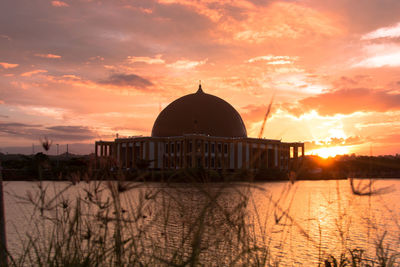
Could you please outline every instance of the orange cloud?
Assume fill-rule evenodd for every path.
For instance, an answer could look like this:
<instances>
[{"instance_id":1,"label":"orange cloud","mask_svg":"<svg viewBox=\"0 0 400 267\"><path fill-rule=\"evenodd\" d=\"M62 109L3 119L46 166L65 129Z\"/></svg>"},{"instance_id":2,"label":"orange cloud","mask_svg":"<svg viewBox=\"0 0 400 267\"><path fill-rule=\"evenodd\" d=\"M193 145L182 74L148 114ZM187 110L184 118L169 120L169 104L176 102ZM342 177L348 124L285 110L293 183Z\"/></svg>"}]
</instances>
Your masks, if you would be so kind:
<instances>
[{"instance_id":1,"label":"orange cloud","mask_svg":"<svg viewBox=\"0 0 400 267\"><path fill-rule=\"evenodd\" d=\"M9 41L10 41L13 39L7 35L1 34L0 33L0 38L3 38Z\"/></svg>"},{"instance_id":2,"label":"orange cloud","mask_svg":"<svg viewBox=\"0 0 400 267\"><path fill-rule=\"evenodd\" d=\"M70 6L66 3L62 1L53 1L51 2L52 6L57 7L68 7Z\"/></svg>"},{"instance_id":3,"label":"orange cloud","mask_svg":"<svg viewBox=\"0 0 400 267\"><path fill-rule=\"evenodd\" d=\"M400 22L395 25L387 27L380 28L374 31L368 33L362 36L361 40L368 40L382 38L395 38L400 37Z\"/></svg>"},{"instance_id":4,"label":"orange cloud","mask_svg":"<svg viewBox=\"0 0 400 267\"><path fill-rule=\"evenodd\" d=\"M266 61L268 65L269 64L272 65L289 64L293 64L298 58L299 57L281 56L267 55L265 56L260 56L249 59L248 62L250 63L262 61Z\"/></svg>"},{"instance_id":5,"label":"orange cloud","mask_svg":"<svg viewBox=\"0 0 400 267\"><path fill-rule=\"evenodd\" d=\"M362 59L351 67L379 68L382 67L400 67L400 45L393 43L383 43L381 44L370 44L365 46L363 50L363 59Z\"/></svg>"},{"instance_id":6,"label":"orange cloud","mask_svg":"<svg viewBox=\"0 0 400 267\"><path fill-rule=\"evenodd\" d=\"M154 57L155 58L149 57L142 57L128 56L128 61L131 63L138 63L136 62L151 64L164 64L165 62L162 58L161 60L162 55L160 54L159 54Z\"/></svg>"},{"instance_id":7,"label":"orange cloud","mask_svg":"<svg viewBox=\"0 0 400 267\"><path fill-rule=\"evenodd\" d=\"M22 77L32 77L30 76L35 75L41 73L47 73L47 70L37 69L38 70L29 71L31 72L26 72L21 74Z\"/></svg>"},{"instance_id":8,"label":"orange cloud","mask_svg":"<svg viewBox=\"0 0 400 267\"><path fill-rule=\"evenodd\" d=\"M224 30L232 32L234 39L254 43L261 43L268 39L276 38L281 39L299 39L309 37L314 39L323 36L336 36L342 34L343 30L340 25L338 25L328 16L309 7L296 3L275 2L263 8L259 7L249 10L246 14L248 18L244 21L233 23L229 21L223 26Z\"/></svg>"},{"instance_id":9,"label":"orange cloud","mask_svg":"<svg viewBox=\"0 0 400 267\"><path fill-rule=\"evenodd\" d=\"M179 69L191 69L204 64L207 62L207 59L200 61L192 61L184 59L185 60L179 60L173 63L169 64L167 64L167 66L172 68Z\"/></svg>"},{"instance_id":10,"label":"orange cloud","mask_svg":"<svg viewBox=\"0 0 400 267\"><path fill-rule=\"evenodd\" d=\"M342 89L331 92L320 94L316 96L306 98L299 101L299 107L289 110L297 115L313 110L316 110L320 115L327 116L338 114L349 114L360 111L370 112L368 111L384 112L392 110L400 110L400 94L397 92L393 92L386 90L375 90L363 88L358 88L354 89Z\"/></svg>"},{"instance_id":11,"label":"orange cloud","mask_svg":"<svg viewBox=\"0 0 400 267\"><path fill-rule=\"evenodd\" d=\"M242 111L241 114L245 122L255 122L263 120L264 117L268 108L267 105L257 105L251 104L241 108L243 109L243 113Z\"/></svg>"},{"instance_id":12,"label":"orange cloud","mask_svg":"<svg viewBox=\"0 0 400 267\"><path fill-rule=\"evenodd\" d=\"M0 66L4 68L5 69L15 68L19 66L19 64L13 64L5 62L0 62Z\"/></svg>"},{"instance_id":13,"label":"orange cloud","mask_svg":"<svg viewBox=\"0 0 400 267\"><path fill-rule=\"evenodd\" d=\"M362 144L367 141L358 136L350 136L352 137L344 138L331 138L328 140L305 142L305 148L308 150L313 150L326 147L347 146L349 146Z\"/></svg>"},{"instance_id":14,"label":"orange cloud","mask_svg":"<svg viewBox=\"0 0 400 267\"><path fill-rule=\"evenodd\" d=\"M385 143L390 144L396 144L400 143L400 134L388 134L390 135L381 136L377 136L369 137L369 140L375 142Z\"/></svg>"},{"instance_id":15,"label":"orange cloud","mask_svg":"<svg viewBox=\"0 0 400 267\"><path fill-rule=\"evenodd\" d=\"M52 54L35 54L35 56L43 58L54 59L58 59L62 57L60 55Z\"/></svg>"}]
</instances>

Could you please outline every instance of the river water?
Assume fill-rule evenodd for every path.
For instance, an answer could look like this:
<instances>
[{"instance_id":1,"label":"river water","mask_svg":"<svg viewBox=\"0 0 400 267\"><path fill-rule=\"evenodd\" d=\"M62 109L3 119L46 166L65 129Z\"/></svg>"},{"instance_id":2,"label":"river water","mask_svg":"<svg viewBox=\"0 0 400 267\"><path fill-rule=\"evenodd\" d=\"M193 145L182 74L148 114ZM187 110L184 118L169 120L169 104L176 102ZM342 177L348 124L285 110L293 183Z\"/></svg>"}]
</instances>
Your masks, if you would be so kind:
<instances>
[{"instance_id":1,"label":"river water","mask_svg":"<svg viewBox=\"0 0 400 267\"><path fill-rule=\"evenodd\" d=\"M206 265L223 265L233 259L224 254L227 250L238 249L237 244L225 244L236 238L237 233L246 233L250 243L266 248L268 255L267 263L282 266L317 266L320 261L330 255L339 258L341 253L356 249L362 249L366 258L375 259L378 245L390 256L400 252L400 180L377 179L369 186L370 180L354 180L353 186L361 195L354 194L348 180L306 181L299 181L292 184L288 182L273 182L222 184L222 183L195 185L179 184L167 185L159 183L133 184L124 184L119 188L124 219L130 217L145 235L146 242L154 242L168 254L176 250L185 250L187 246L193 246L193 242L185 241L184 237L201 228L190 227L191 222L201 219L205 226L203 238L214 245L202 249L201 256L207 258ZM40 185L42 192L46 189L46 194L40 195L39 182L4 182L8 249L14 256L20 253L29 236L43 235L43 229L51 229L51 220L42 220L59 214L59 210L73 205L78 197L82 199L87 213L99 214L99 204L94 205L96 196L103 189L101 197L102 204L112 196L106 189L111 188L109 184L92 182L88 184L82 182L73 186L65 182L44 182ZM219 248L221 252L213 255L206 250ZM241 230L234 223L246 226L246 231Z\"/></svg>"}]
</instances>

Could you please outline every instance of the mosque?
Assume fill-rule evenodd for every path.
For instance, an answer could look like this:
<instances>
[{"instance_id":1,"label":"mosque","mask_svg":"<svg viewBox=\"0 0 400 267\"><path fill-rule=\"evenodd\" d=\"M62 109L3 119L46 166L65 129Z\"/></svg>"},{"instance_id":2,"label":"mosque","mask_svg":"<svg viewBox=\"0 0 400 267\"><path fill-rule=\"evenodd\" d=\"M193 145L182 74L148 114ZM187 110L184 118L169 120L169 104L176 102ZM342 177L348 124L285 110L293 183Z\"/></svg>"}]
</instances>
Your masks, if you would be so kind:
<instances>
[{"instance_id":1,"label":"mosque","mask_svg":"<svg viewBox=\"0 0 400 267\"><path fill-rule=\"evenodd\" d=\"M148 168L154 170L169 170L201 167L208 169L234 171L244 169L252 170L273 168L283 170L290 170L291 164L304 155L304 142L288 143L277 140L247 137L247 132L240 114L228 103L222 99L213 95L205 93L200 84L197 92L178 98L161 111L153 126L151 136L139 136L123 138L117 138L113 141L95 141L95 155L97 164L113 158L121 167L127 169L137 168L139 162L148 162Z\"/></svg>"}]
</instances>

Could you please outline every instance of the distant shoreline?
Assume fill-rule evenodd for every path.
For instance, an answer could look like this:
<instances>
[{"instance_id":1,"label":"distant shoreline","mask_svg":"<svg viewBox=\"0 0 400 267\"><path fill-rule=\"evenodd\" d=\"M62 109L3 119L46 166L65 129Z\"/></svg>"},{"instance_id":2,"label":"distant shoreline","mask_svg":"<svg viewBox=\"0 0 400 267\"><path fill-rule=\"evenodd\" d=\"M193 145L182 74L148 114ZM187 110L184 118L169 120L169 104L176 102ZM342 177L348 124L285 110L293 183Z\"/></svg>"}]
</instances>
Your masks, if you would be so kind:
<instances>
[{"instance_id":1,"label":"distant shoreline","mask_svg":"<svg viewBox=\"0 0 400 267\"><path fill-rule=\"evenodd\" d=\"M263 182L290 182L291 180L287 178L264 178L260 177L256 178L253 177L245 178L246 176L241 177L237 174L233 174L217 177L206 177L208 178L197 177L189 175L186 178L182 172L177 176L171 176L171 174L166 174L164 179L162 172L153 172L143 173L144 175L136 177L124 177L123 179L112 177L107 178L103 177L99 180L97 175L92 179L88 180L80 179L62 178L54 176L54 178L49 177L50 174L46 174L44 178L40 179L36 177L16 177L9 172L16 171L12 170L3 169L3 181L7 182L20 181L33 182L38 181L71 182L76 183L88 181L115 181L138 182L144 183L149 182L164 182L168 183L173 182L181 183L200 182L206 183L233 182L250 182L254 183ZM400 179L400 176L395 177L369 176L365 176L359 177L354 176L350 177L339 177L317 178L305 178L303 177L294 179L293 181L313 181L346 180L350 178L365 180L371 179L375 180L394 179Z\"/></svg>"},{"instance_id":2,"label":"distant shoreline","mask_svg":"<svg viewBox=\"0 0 400 267\"><path fill-rule=\"evenodd\" d=\"M349 177L360 179L400 179L400 155L392 156L379 156L375 157L347 155L324 159L314 156L305 156L299 164L293 167L291 171L283 170L276 168L265 168L252 170L244 169L239 170L219 169L194 168L170 170L155 170L144 168L122 169L112 164L99 169L95 168L95 159L93 154L81 156L69 154L65 154L57 156L51 156L41 153L29 156L16 154L0 154L0 162L3 169L2 174L4 181L72 181L88 179L82 177L89 177L93 180L111 180L169 182L184 182L188 181L205 182L239 181L246 182L262 182L303 180L307 181L332 180L341 180Z\"/></svg>"}]
</instances>

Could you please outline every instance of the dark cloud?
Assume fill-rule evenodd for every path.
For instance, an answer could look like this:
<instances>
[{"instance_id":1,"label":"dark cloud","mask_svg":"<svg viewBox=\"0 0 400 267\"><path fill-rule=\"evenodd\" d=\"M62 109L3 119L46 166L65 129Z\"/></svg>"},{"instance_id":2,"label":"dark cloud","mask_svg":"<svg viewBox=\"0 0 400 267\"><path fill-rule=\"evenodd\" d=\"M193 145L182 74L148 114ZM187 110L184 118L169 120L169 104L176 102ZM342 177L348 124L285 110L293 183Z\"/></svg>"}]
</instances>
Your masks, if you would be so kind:
<instances>
[{"instance_id":1,"label":"dark cloud","mask_svg":"<svg viewBox=\"0 0 400 267\"><path fill-rule=\"evenodd\" d=\"M223 16L220 20L224 20L226 18L232 18L238 21L242 21L248 17L247 10L241 7L235 6L231 4L222 4L218 2L207 3L207 7L214 10L218 10Z\"/></svg>"},{"instance_id":2,"label":"dark cloud","mask_svg":"<svg viewBox=\"0 0 400 267\"><path fill-rule=\"evenodd\" d=\"M4 136L8 136L19 137L29 139L36 142L36 141L45 136L52 140L57 142L70 141L80 141L91 140L97 137L97 133L91 129L87 127L83 126L58 126L44 127L41 125L18 123L0 122L0 134Z\"/></svg>"},{"instance_id":3,"label":"dark cloud","mask_svg":"<svg viewBox=\"0 0 400 267\"><path fill-rule=\"evenodd\" d=\"M113 74L107 79L99 82L102 84L105 84L122 87L133 87L143 89L153 85L154 84L150 81L142 77L135 74Z\"/></svg>"},{"instance_id":4,"label":"dark cloud","mask_svg":"<svg viewBox=\"0 0 400 267\"><path fill-rule=\"evenodd\" d=\"M28 134L30 130L31 131L36 131L38 127L42 127L39 125L31 125L22 123L6 122L0 122L0 133L8 134L11 135L24 136Z\"/></svg>"},{"instance_id":5,"label":"dark cloud","mask_svg":"<svg viewBox=\"0 0 400 267\"><path fill-rule=\"evenodd\" d=\"M27 0L17 1L0 1L0 35L9 37L12 41L6 42L0 42L0 56L8 62L13 60L23 65L23 63L51 64L54 66L65 67L67 63L72 65L86 62L90 57L102 56L111 64L129 56L160 53L168 46L180 49L169 50L175 57L191 55L193 50L205 53L210 53L210 43L209 32L213 27L213 22L207 17L198 13L190 7L178 4L162 4L152 0L144 1L125 1L121 2L103 1L96 3L89 1L76 1L69 3L69 8L57 8L51 5L49 1L42 1L34 2ZM63 59L49 63L46 59L34 57L35 54L49 54L47 53L61 55ZM207 51L196 47L209 47ZM158 45L149 46L153 42ZM208 41L204 43L205 36ZM146 9L150 12L142 12Z\"/></svg>"},{"instance_id":6,"label":"dark cloud","mask_svg":"<svg viewBox=\"0 0 400 267\"><path fill-rule=\"evenodd\" d=\"M331 92L324 93L316 96L305 98L299 101L299 103L297 107L289 109L290 112L296 115L301 115L301 114L315 109L320 115L328 116L338 114L350 114L359 111L370 112L368 111L383 112L394 110L400 110L400 94L397 92L392 92L388 90L376 90L364 88L356 88L352 89L342 89Z\"/></svg>"},{"instance_id":7,"label":"dark cloud","mask_svg":"<svg viewBox=\"0 0 400 267\"><path fill-rule=\"evenodd\" d=\"M248 2L250 2L257 6L266 6L274 2L280 2L277 0L248 0ZM282 0L285 2L296 2L299 0Z\"/></svg>"},{"instance_id":8,"label":"dark cloud","mask_svg":"<svg viewBox=\"0 0 400 267\"><path fill-rule=\"evenodd\" d=\"M338 79L334 81L333 80L333 85L335 88L342 89L354 88L361 87L365 84L371 84L372 78L368 75L357 75L350 77L346 76L342 76Z\"/></svg>"},{"instance_id":9,"label":"dark cloud","mask_svg":"<svg viewBox=\"0 0 400 267\"><path fill-rule=\"evenodd\" d=\"M85 134L92 134L92 132L88 127L80 126L53 126L51 127L47 127L47 129L52 130L57 132L61 132L66 133L64 132L70 133L72 132L76 134L76 133Z\"/></svg>"},{"instance_id":10,"label":"dark cloud","mask_svg":"<svg viewBox=\"0 0 400 267\"><path fill-rule=\"evenodd\" d=\"M9 123L1 123L0 121L0 127L18 127L16 128L20 127L22 128L26 127L30 128L28 127L40 127L41 125L36 124L32 124L16 123L13 122Z\"/></svg>"},{"instance_id":11,"label":"dark cloud","mask_svg":"<svg viewBox=\"0 0 400 267\"><path fill-rule=\"evenodd\" d=\"M1 147L0 151L1 153L18 154L29 154L41 152L45 152L47 154L53 155L62 154L67 151L67 144L59 144L57 152L57 146L53 143L49 150L50 151L45 151L40 144L37 142L32 145L28 146L9 146ZM87 144L89 143L68 143L68 152L71 154L89 154L94 152L95 148L93 143Z\"/></svg>"},{"instance_id":12,"label":"dark cloud","mask_svg":"<svg viewBox=\"0 0 400 267\"><path fill-rule=\"evenodd\" d=\"M355 31L361 33L367 32L399 22L400 5L400 1L396 0L368 0L361 3L355 3L354 1L344 0L327 1L313 0L311 4L325 10L332 11L332 10L339 14L344 18L348 20L347 26L350 31Z\"/></svg>"}]
</instances>

